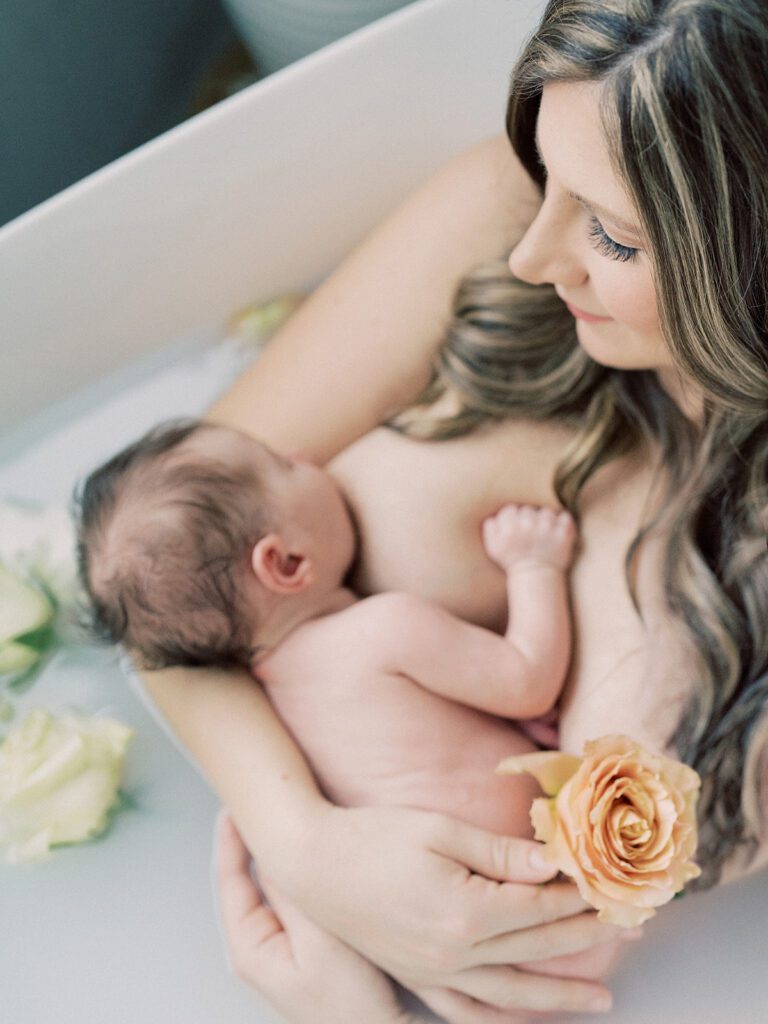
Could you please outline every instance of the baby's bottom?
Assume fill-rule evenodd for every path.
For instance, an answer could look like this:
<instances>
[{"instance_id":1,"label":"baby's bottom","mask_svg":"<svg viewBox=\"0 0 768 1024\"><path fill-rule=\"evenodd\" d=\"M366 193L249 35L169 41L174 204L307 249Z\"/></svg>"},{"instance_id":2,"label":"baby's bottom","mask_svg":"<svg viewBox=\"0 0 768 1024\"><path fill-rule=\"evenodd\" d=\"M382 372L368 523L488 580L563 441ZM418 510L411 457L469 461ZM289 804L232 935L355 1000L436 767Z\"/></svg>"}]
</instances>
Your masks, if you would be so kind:
<instances>
[{"instance_id":1,"label":"baby's bottom","mask_svg":"<svg viewBox=\"0 0 768 1024\"><path fill-rule=\"evenodd\" d=\"M541 791L529 776L498 776L494 770L502 759L539 749L512 722L491 716L435 695L404 676L361 680L358 676L347 685L336 676L332 700L322 687L276 687L269 695L310 762L324 791L333 802L345 806L381 805L410 807L443 813L499 834L531 838L530 806ZM615 964L617 942L595 947L584 953L517 967L558 977L600 978Z\"/></svg>"},{"instance_id":2,"label":"baby's bottom","mask_svg":"<svg viewBox=\"0 0 768 1024\"><path fill-rule=\"evenodd\" d=\"M341 806L385 805L437 811L497 834L531 838L530 808L533 799L541 793L532 777L499 775L495 768L505 758L535 751L537 747L511 722L435 695L403 675L354 673L347 678L334 677L327 686L292 685L291 679L268 689L270 698L306 756L328 798Z\"/></svg>"}]
</instances>

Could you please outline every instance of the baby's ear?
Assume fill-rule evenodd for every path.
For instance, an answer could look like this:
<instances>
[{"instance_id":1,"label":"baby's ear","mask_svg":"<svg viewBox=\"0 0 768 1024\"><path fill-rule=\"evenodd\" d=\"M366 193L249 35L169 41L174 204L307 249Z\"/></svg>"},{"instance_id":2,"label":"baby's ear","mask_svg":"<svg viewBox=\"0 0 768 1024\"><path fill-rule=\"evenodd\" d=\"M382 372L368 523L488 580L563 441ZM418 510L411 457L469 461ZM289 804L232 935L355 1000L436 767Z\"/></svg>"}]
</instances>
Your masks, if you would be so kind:
<instances>
[{"instance_id":1,"label":"baby's ear","mask_svg":"<svg viewBox=\"0 0 768 1024\"><path fill-rule=\"evenodd\" d=\"M296 594L301 592L313 582L314 577L310 560L302 554L289 551L280 535L271 532L256 543L251 554L251 567L259 582L271 592L281 594Z\"/></svg>"}]
</instances>

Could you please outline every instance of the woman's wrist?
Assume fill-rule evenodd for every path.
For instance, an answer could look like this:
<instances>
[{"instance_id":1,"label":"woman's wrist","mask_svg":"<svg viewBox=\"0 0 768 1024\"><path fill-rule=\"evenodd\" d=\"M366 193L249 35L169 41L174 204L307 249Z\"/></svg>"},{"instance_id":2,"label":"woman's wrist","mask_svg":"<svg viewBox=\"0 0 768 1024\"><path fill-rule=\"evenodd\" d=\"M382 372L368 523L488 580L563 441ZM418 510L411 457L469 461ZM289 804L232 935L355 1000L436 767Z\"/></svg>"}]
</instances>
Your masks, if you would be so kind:
<instances>
[{"instance_id":1,"label":"woman's wrist","mask_svg":"<svg viewBox=\"0 0 768 1024\"><path fill-rule=\"evenodd\" d=\"M305 861L313 836L331 807L321 794L301 752L272 707L260 685L245 672L202 668L183 668L143 674L146 690L181 742L185 745L229 812L254 857L274 871L294 851L301 851Z\"/></svg>"},{"instance_id":2,"label":"woman's wrist","mask_svg":"<svg viewBox=\"0 0 768 1024\"><path fill-rule=\"evenodd\" d=\"M263 801L249 800L235 819L259 871L268 876L274 884L301 903L301 891L307 884L312 885L312 864L316 861L317 851L324 846L323 835L325 827L336 808L313 786L305 786L298 782L291 784L281 772L281 784L266 792L262 789Z\"/></svg>"}]
</instances>

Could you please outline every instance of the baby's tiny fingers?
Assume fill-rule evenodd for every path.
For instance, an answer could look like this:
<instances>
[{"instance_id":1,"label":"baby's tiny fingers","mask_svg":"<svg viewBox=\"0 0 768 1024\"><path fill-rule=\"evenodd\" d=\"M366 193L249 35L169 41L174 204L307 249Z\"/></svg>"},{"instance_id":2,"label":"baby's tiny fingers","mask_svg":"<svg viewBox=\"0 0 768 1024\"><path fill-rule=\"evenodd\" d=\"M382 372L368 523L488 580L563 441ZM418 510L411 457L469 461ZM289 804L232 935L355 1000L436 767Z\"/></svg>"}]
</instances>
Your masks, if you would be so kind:
<instances>
[{"instance_id":1,"label":"baby's tiny fingers","mask_svg":"<svg viewBox=\"0 0 768 1024\"><path fill-rule=\"evenodd\" d=\"M497 512L495 517L506 517L517 514L517 512L526 506L516 503L508 503L501 506Z\"/></svg>"}]
</instances>

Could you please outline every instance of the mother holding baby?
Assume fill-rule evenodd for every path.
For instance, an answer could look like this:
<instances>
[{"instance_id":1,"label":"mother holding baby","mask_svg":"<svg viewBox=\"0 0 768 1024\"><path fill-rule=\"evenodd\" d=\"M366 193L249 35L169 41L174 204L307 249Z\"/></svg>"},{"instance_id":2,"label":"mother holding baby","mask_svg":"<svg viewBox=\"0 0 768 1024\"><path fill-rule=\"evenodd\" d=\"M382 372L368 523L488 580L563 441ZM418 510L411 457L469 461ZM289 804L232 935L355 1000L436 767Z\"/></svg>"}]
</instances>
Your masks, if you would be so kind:
<instances>
[{"instance_id":1,"label":"mother holding baby","mask_svg":"<svg viewBox=\"0 0 768 1024\"><path fill-rule=\"evenodd\" d=\"M578 754L588 738L619 731L686 761L703 776L699 813L701 884L710 886L768 864L768 629L768 175L768 14L761 0L553 0L513 70L505 138L494 138L455 159L383 223L308 300L255 364L210 411L210 419L331 466L359 522L361 549L353 583L362 594L401 589L426 596L472 622L502 628L506 608L503 575L484 554L479 524L505 501L568 508L579 521L580 545L571 576L575 650L560 707L559 745ZM231 815L218 830L222 912L236 965L290 1021L405 1021L383 971L410 988L450 1024L518 1021L526 1011L607 1010L610 994L595 979L618 932L596 920L570 884L536 885L551 878L528 839L496 836L438 814L405 808L338 808L328 803L261 690L246 673L172 669L147 677L150 693L214 785ZM263 906L247 875L248 848L263 876L319 926Z\"/></svg>"}]
</instances>

